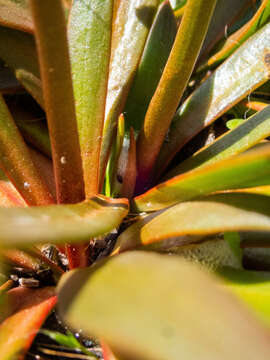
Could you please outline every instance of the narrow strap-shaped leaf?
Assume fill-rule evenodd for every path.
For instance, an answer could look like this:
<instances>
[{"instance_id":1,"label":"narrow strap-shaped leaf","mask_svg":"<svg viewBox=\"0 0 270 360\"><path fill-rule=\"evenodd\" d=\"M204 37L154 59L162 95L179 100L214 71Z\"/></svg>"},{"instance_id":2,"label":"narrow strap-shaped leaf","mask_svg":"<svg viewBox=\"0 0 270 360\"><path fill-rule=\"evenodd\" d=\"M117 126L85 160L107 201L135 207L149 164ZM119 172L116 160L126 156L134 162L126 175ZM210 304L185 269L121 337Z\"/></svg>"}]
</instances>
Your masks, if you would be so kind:
<instances>
[{"instance_id":1,"label":"narrow strap-shaped leaf","mask_svg":"<svg viewBox=\"0 0 270 360\"><path fill-rule=\"evenodd\" d=\"M106 171L105 184L105 192L106 196L111 196L113 192L114 183L117 176L117 168L120 154L121 154L122 149L124 141L125 129L125 119L123 114L122 113L119 117L118 122L116 138L113 144L110 155Z\"/></svg>"},{"instance_id":2,"label":"narrow strap-shaped leaf","mask_svg":"<svg viewBox=\"0 0 270 360\"><path fill-rule=\"evenodd\" d=\"M174 256L167 256L143 252L129 252L112 258L101 266L94 268L76 271L66 276L60 285L59 294L59 308L62 315L69 325L81 329L85 332L102 338L120 358L126 359L173 360L185 359L192 360L204 359L211 360L245 359L249 360L258 359L262 360L270 357L269 336L268 329L263 327L254 317L231 296L218 287L218 281L214 278L193 265L189 264Z\"/></svg>"},{"instance_id":3,"label":"narrow strap-shaped leaf","mask_svg":"<svg viewBox=\"0 0 270 360\"><path fill-rule=\"evenodd\" d=\"M270 231L270 204L268 196L254 194L238 193L228 193L224 194L211 195L203 199L195 201L181 203L171 207L140 227L137 225L136 230L129 228L123 233L120 236L117 243L117 248L124 249L130 249L138 246L150 244L174 237L190 235L208 235L228 231Z\"/></svg>"},{"instance_id":4,"label":"narrow strap-shaped leaf","mask_svg":"<svg viewBox=\"0 0 270 360\"><path fill-rule=\"evenodd\" d=\"M263 110L254 115L229 132L219 138L213 143L207 146L180 164L166 175L167 180L168 179L181 173L192 170L192 169L205 166L241 153L255 145L265 138L270 135L270 106L268 106Z\"/></svg>"},{"instance_id":5,"label":"narrow strap-shaped leaf","mask_svg":"<svg viewBox=\"0 0 270 360\"><path fill-rule=\"evenodd\" d=\"M7 209L5 208L0 208L0 244L5 247L24 246L35 243L81 243L90 239L90 238L105 234L119 226L122 220L128 214L128 201L125 199L114 200L100 196L92 198L81 203L68 205L59 205L44 207L14 208Z\"/></svg>"},{"instance_id":6,"label":"narrow strap-shaped leaf","mask_svg":"<svg viewBox=\"0 0 270 360\"><path fill-rule=\"evenodd\" d=\"M137 149L138 169L138 178L141 183L142 189L149 183L154 165L172 119L192 72L201 48L216 2L216 0L188 0L187 6L176 37L172 50L157 88L151 100L145 117L144 124L139 136Z\"/></svg>"},{"instance_id":7,"label":"narrow strap-shaped leaf","mask_svg":"<svg viewBox=\"0 0 270 360\"><path fill-rule=\"evenodd\" d=\"M40 78L35 76L34 74L23 69L20 69L15 71L15 73L16 77L19 81L32 96L43 109L44 107L44 102L42 90L42 86Z\"/></svg>"},{"instance_id":8,"label":"narrow strap-shaped leaf","mask_svg":"<svg viewBox=\"0 0 270 360\"><path fill-rule=\"evenodd\" d=\"M27 0L0 0L0 24L4 26L10 27L15 29L30 33L33 33L34 28L29 9L27 4Z\"/></svg>"},{"instance_id":9,"label":"narrow strap-shaped leaf","mask_svg":"<svg viewBox=\"0 0 270 360\"><path fill-rule=\"evenodd\" d=\"M112 44L107 98L106 102L105 121L102 145L100 174L101 180L104 176L107 162L112 144L116 131L118 117L123 112L128 93L130 87L143 51L144 47L154 15L159 4L159 0L116 0L114 3L114 12L112 32Z\"/></svg>"},{"instance_id":10,"label":"narrow strap-shaped leaf","mask_svg":"<svg viewBox=\"0 0 270 360\"><path fill-rule=\"evenodd\" d=\"M269 71L268 50L270 46L270 23L260 30L252 37L248 40L201 85L184 103L175 115L170 128L168 136L168 142L164 143L159 156L156 167L156 172L161 174L175 154L192 138L205 127L209 125L230 108L262 84L268 80L269 76Z\"/></svg>"},{"instance_id":11,"label":"narrow strap-shaped leaf","mask_svg":"<svg viewBox=\"0 0 270 360\"><path fill-rule=\"evenodd\" d=\"M269 21L270 15L270 4L268 0L263 0L259 8L251 20L235 33L230 36L226 41L224 45L221 50L211 57L207 62L207 66L215 66L222 61L232 54L241 44Z\"/></svg>"},{"instance_id":12,"label":"narrow strap-shaped leaf","mask_svg":"<svg viewBox=\"0 0 270 360\"><path fill-rule=\"evenodd\" d=\"M74 203L80 201L84 198L84 188L82 167L74 104L73 92L68 50L65 15L61 0L48 0L44 1L34 0L30 0L31 8L35 26L35 33L38 49L45 106L50 134L57 193L57 199L59 203Z\"/></svg>"},{"instance_id":13,"label":"narrow strap-shaped leaf","mask_svg":"<svg viewBox=\"0 0 270 360\"><path fill-rule=\"evenodd\" d=\"M78 128L84 173L85 191L87 197L91 196L99 191L99 167L102 136L105 111L105 103L106 97L110 55L111 29L113 6L113 0L107 0L103 1L95 0L80 0L74 2L70 13L69 30L69 40L71 59Z\"/></svg>"},{"instance_id":14,"label":"narrow strap-shaped leaf","mask_svg":"<svg viewBox=\"0 0 270 360\"><path fill-rule=\"evenodd\" d=\"M233 189L238 189L255 186L266 185L270 185L270 146L267 145L262 148L257 149L244 154L239 155L233 158L220 161L214 164L211 164L200 169L196 169L173 178L159 185L134 199L133 207L138 211L152 211L161 209L170 206L179 202L197 198L217 191Z\"/></svg>"},{"instance_id":15,"label":"narrow strap-shaped leaf","mask_svg":"<svg viewBox=\"0 0 270 360\"><path fill-rule=\"evenodd\" d=\"M239 17L248 6L253 6L252 0L218 0L209 27L204 43L201 50L200 58L206 56L216 43L226 35L225 32L228 27Z\"/></svg>"},{"instance_id":16,"label":"narrow strap-shaped leaf","mask_svg":"<svg viewBox=\"0 0 270 360\"><path fill-rule=\"evenodd\" d=\"M119 197L119 196L123 197L132 198L135 188L137 171L136 164L136 145L134 132L132 127L129 133L129 138L125 137L119 158L117 166L116 176L114 180L113 188L113 192L114 196Z\"/></svg>"},{"instance_id":17,"label":"narrow strap-shaped leaf","mask_svg":"<svg viewBox=\"0 0 270 360\"><path fill-rule=\"evenodd\" d=\"M55 305L56 303L56 297L53 288L45 288L36 290L23 288L16 288L9 291L8 296L8 300L9 304L13 303L13 308L16 309L14 313L3 322L0 326L0 344L1 360L8 360L15 359L22 360L30 347L39 329L46 318Z\"/></svg>"},{"instance_id":18,"label":"narrow strap-shaped leaf","mask_svg":"<svg viewBox=\"0 0 270 360\"><path fill-rule=\"evenodd\" d=\"M142 126L148 106L155 91L170 53L177 31L176 21L172 10L169 1L164 1L158 10L152 25L134 80L128 95L127 101L124 112L126 121L126 127L128 131L132 126L135 132L136 138Z\"/></svg>"},{"instance_id":19,"label":"narrow strap-shaped leaf","mask_svg":"<svg viewBox=\"0 0 270 360\"><path fill-rule=\"evenodd\" d=\"M47 187L40 176L32 161L31 157L25 144L17 128L5 103L1 95L0 98L0 166L24 199L28 205L42 205L54 203L54 200Z\"/></svg>"}]
</instances>

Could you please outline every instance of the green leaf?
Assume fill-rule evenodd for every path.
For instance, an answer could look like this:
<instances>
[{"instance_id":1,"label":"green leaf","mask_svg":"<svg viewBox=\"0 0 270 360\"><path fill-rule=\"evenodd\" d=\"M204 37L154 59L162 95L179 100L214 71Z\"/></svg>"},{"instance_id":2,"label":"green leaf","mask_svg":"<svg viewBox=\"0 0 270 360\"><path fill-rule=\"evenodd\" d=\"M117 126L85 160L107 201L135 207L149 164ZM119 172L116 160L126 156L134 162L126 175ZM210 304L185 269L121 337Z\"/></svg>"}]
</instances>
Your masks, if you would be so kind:
<instances>
[{"instance_id":1,"label":"green leaf","mask_svg":"<svg viewBox=\"0 0 270 360\"><path fill-rule=\"evenodd\" d=\"M175 115L170 128L168 136L168 141L163 144L156 167L157 173L161 174L175 154L192 138L205 127L209 125L234 105L262 84L268 80L269 76L269 67L268 56L270 44L270 24L269 23L249 39L201 85L191 95L180 108Z\"/></svg>"},{"instance_id":2,"label":"green leaf","mask_svg":"<svg viewBox=\"0 0 270 360\"><path fill-rule=\"evenodd\" d=\"M92 198L81 203L68 205L58 205L45 207L13 208L8 209L4 208L0 208L0 245L4 247L24 246L35 243L81 243L90 239L90 238L105 234L119 226L119 225L128 212L128 201L125 199L114 200L100 196Z\"/></svg>"},{"instance_id":3,"label":"green leaf","mask_svg":"<svg viewBox=\"0 0 270 360\"><path fill-rule=\"evenodd\" d=\"M270 185L270 146L264 145L263 147L256 149L229 159L219 161L218 163L208 165L200 169L196 169L175 177L154 187L147 192L135 198L132 205L134 210L147 212L161 209L172 205L178 202L194 199L217 191L237 189L266 185Z\"/></svg>"},{"instance_id":4,"label":"green leaf","mask_svg":"<svg viewBox=\"0 0 270 360\"><path fill-rule=\"evenodd\" d=\"M84 354L92 356L94 359L93 353L87 350L76 338L69 330L66 335L59 332L49 330L45 329L42 329L38 332L47 336L54 341L61 345L75 350L79 350Z\"/></svg>"},{"instance_id":5,"label":"green leaf","mask_svg":"<svg viewBox=\"0 0 270 360\"><path fill-rule=\"evenodd\" d=\"M268 0L264 0L255 14L252 19L236 32L229 37L220 51L219 51L209 59L208 58L207 65L211 67L215 66L232 54L241 44L251 36L259 29L263 26L269 21L270 17L270 4Z\"/></svg>"},{"instance_id":6,"label":"green leaf","mask_svg":"<svg viewBox=\"0 0 270 360\"><path fill-rule=\"evenodd\" d=\"M69 41L72 67L74 91L76 107L76 111L84 172L85 191L87 197L91 196L99 191L99 171L100 153L104 118L110 55L111 28L113 5L113 0L102 1L98 0L80 0L73 3L70 15L69 28Z\"/></svg>"},{"instance_id":7,"label":"green leaf","mask_svg":"<svg viewBox=\"0 0 270 360\"><path fill-rule=\"evenodd\" d=\"M66 275L60 284L58 291L59 295L59 309L62 316L69 325L81 329L86 333L102 338L110 346L117 357L124 359L171 360L187 359L192 360L205 359L209 360L248 359L267 359L270 355L269 341L264 328L231 296L219 288L213 277L176 257L139 252L130 252L112 258L91 269L79 270ZM235 334L241 334L240 340Z\"/></svg>"},{"instance_id":8,"label":"green leaf","mask_svg":"<svg viewBox=\"0 0 270 360\"><path fill-rule=\"evenodd\" d=\"M1 358L2 360L23 359L27 351L30 347L40 327L56 303L56 298L53 288L46 288L34 290L21 287L13 289L8 292L8 305L11 306L12 314L0 324L0 346Z\"/></svg>"},{"instance_id":9,"label":"green leaf","mask_svg":"<svg viewBox=\"0 0 270 360\"><path fill-rule=\"evenodd\" d=\"M58 203L75 203L84 199L84 186L82 165L76 119L70 63L69 56L64 8L62 4L62 0L49 0L43 1L29 0L31 10L35 26L35 37L37 45L40 66L44 100L51 142L54 171L56 185L57 199Z\"/></svg>"},{"instance_id":10,"label":"green leaf","mask_svg":"<svg viewBox=\"0 0 270 360\"><path fill-rule=\"evenodd\" d=\"M26 32L33 33L34 29L33 23L31 18L31 14L27 5L27 0L0 0L0 23L1 25L9 27Z\"/></svg>"},{"instance_id":11,"label":"green leaf","mask_svg":"<svg viewBox=\"0 0 270 360\"><path fill-rule=\"evenodd\" d=\"M129 92L124 112L126 123L126 131L129 132L130 126L134 128L136 138L141 128L148 106L155 91L170 53L177 31L176 21L171 7L167 1L159 7L151 28L133 83Z\"/></svg>"},{"instance_id":12,"label":"green leaf","mask_svg":"<svg viewBox=\"0 0 270 360\"><path fill-rule=\"evenodd\" d=\"M224 268L217 273L221 275L223 280L225 280L225 289L234 294L242 301L268 326L270 326L270 311L269 307L270 295L270 273L260 271L260 272L242 270L236 270L229 268Z\"/></svg>"},{"instance_id":13,"label":"green leaf","mask_svg":"<svg viewBox=\"0 0 270 360\"><path fill-rule=\"evenodd\" d=\"M270 135L270 106L267 106L265 109L257 113L246 120L238 119L231 120L228 122L234 122L232 131L226 133L211 144L200 150L191 157L181 163L167 174L166 175L166 179L167 179L187 171L193 170L193 169L215 163L218 161L227 159L231 157L247 150L255 145ZM234 125L237 121L237 126Z\"/></svg>"},{"instance_id":14,"label":"green leaf","mask_svg":"<svg viewBox=\"0 0 270 360\"><path fill-rule=\"evenodd\" d=\"M252 0L218 0L214 11L204 43L201 50L200 59L206 56L216 43L219 40L226 36L226 30L235 20L248 6L252 6Z\"/></svg>"},{"instance_id":15,"label":"green leaf","mask_svg":"<svg viewBox=\"0 0 270 360\"><path fill-rule=\"evenodd\" d=\"M186 6L185 12L176 36L175 41L157 88L148 107L143 126L138 139L137 152L139 187L143 189L151 182L153 174L153 168L173 117L192 73L208 28L209 23L217 0L189 0Z\"/></svg>"},{"instance_id":16,"label":"green leaf","mask_svg":"<svg viewBox=\"0 0 270 360\"><path fill-rule=\"evenodd\" d=\"M104 131L103 133L101 159L100 177L103 178L105 173L105 169L109 155L110 149L116 132L118 117L123 111L128 94L131 85L142 54L152 21L160 0L142 0L138 2L137 0L128 0L122 1L118 0L114 2L114 18L112 31L111 55L107 97L106 104Z\"/></svg>"},{"instance_id":17,"label":"green leaf","mask_svg":"<svg viewBox=\"0 0 270 360\"><path fill-rule=\"evenodd\" d=\"M249 231L270 231L270 207L269 196L241 193L227 193L223 194L212 195L195 201L180 203L164 211L155 214L150 221L146 219L130 227L120 235L117 241L116 248L122 251L143 245L146 245L166 239L183 236L192 235L207 235L216 234L222 232ZM200 236L198 239L194 238L193 242L200 241Z\"/></svg>"}]
</instances>

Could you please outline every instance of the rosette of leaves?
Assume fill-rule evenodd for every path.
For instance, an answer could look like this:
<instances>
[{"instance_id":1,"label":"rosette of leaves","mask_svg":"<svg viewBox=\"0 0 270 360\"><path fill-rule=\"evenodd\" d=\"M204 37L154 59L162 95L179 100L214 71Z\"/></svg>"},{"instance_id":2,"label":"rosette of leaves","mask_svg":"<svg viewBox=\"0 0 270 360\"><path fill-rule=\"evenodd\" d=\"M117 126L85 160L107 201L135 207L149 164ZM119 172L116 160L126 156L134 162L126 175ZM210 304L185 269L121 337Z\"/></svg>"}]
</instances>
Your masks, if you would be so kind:
<instances>
[{"instance_id":1,"label":"rosette of leaves","mask_svg":"<svg viewBox=\"0 0 270 360\"><path fill-rule=\"evenodd\" d=\"M270 314L268 305L270 282L268 255L270 224L270 146L267 141L270 134L269 76L270 70L270 1L228 0L198 0L176 1L142 0L28 0L0 0L0 166L2 170L0 184L0 247L2 264L0 350L2 359L23 359L37 332L57 301L60 315L71 328L102 341L105 359L129 360L134 359L266 359L270 357L269 335ZM18 268L37 279L44 270L50 270L56 283L61 278L58 290L39 281L39 289L26 288L29 283L7 277ZM55 259L42 252L44 244L51 244L57 247ZM66 273L58 260L60 256L67 259Z\"/></svg>"}]
</instances>

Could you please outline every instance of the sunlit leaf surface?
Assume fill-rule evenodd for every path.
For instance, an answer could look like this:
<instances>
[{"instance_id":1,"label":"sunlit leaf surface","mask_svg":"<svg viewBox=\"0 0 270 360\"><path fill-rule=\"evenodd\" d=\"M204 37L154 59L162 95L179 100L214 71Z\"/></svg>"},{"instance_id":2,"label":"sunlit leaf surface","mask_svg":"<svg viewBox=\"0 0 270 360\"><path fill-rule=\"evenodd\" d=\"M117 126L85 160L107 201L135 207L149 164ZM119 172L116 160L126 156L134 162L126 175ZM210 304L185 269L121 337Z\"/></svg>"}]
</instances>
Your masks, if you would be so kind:
<instances>
[{"instance_id":1,"label":"sunlit leaf surface","mask_svg":"<svg viewBox=\"0 0 270 360\"><path fill-rule=\"evenodd\" d=\"M48 243L58 243L65 242L67 243L88 241L91 237L102 235L118 227L122 220L128 214L128 203L126 199L117 199L119 200L107 199L100 195L81 203L69 205L59 205L44 207L16 208L8 209L0 208L0 245L5 247L24 246L28 244L39 243L43 242Z\"/></svg>"},{"instance_id":2,"label":"sunlit leaf surface","mask_svg":"<svg viewBox=\"0 0 270 360\"><path fill-rule=\"evenodd\" d=\"M101 338L123 359L165 360L182 358L191 360L203 359L207 360L244 358L249 360L258 359L262 360L270 357L269 333L244 309L227 294L218 288L213 278L189 264L176 257L139 252L132 252L123 254L112 258L96 268L75 271L64 278L59 288L59 311L69 325L81 329L87 333ZM238 334L249 341L239 341Z\"/></svg>"},{"instance_id":3,"label":"sunlit leaf surface","mask_svg":"<svg viewBox=\"0 0 270 360\"><path fill-rule=\"evenodd\" d=\"M270 146L266 145L261 148L242 154L230 159L222 160L216 163L183 174L175 177L159 185L134 199L133 208L137 211L152 211L161 209L169 206L181 201L186 201L221 190L237 189L263 185L269 185L270 181Z\"/></svg>"},{"instance_id":4,"label":"sunlit leaf surface","mask_svg":"<svg viewBox=\"0 0 270 360\"><path fill-rule=\"evenodd\" d=\"M157 216L154 215L152 220L148 221L142 220L143 227L138 223L132 226L119 236L116 246L122 250L144 245L179 236L194 235L206 235L218 233L226 231L270 231L270 211L269 196L240 193L227 193L223 194L211 195L196 201L184 202L171 207ZM192 240L196 243L196 238Z\"/></svg>"},{"instance_id":5,"label":"sunlit leaf surface","mask_svg":"<svg viewBox=\"0 0 270 360\"><path fill-rule=\"evenodd\" d=\"M38 331L40 327L56 303L56 298L53 288L46 288L34 290L23 288L16 288L9 291L8 296L8 302L11 312L10 316L1 323L0 328L0 351L2 360L23 360L25 355Z\"/></svg>"},{"instance_id":6,"label":"sunlit leaf surface","mask_svg":"<svg viewBox=\"0 0 270 360\"><path fill-rule=\"evenodd\" d=\"M168 136L168 141L164 143L157 164L157 173L161 173L172 158L189 140L205 127L209 125L230 108L262 84L268 80L269 74L270 24L267 24L253 36L249 39L225 62L206 80L191 95L180 108L173 119Z\"/></svg>"}]
</instances>

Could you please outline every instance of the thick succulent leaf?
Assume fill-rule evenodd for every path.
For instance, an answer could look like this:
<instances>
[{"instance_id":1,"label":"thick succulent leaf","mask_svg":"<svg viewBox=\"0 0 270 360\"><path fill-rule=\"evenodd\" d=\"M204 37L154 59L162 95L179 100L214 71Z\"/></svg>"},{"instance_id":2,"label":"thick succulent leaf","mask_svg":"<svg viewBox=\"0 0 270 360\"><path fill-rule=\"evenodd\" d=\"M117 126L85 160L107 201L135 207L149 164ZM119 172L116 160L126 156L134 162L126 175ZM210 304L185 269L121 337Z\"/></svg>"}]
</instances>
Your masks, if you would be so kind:
<instances>
[{"instance_id":1,"label":"thick succulent leaf","mask_svg":"<svg viewBox=\"0 0 270 360\"><path fill-rule=\"evenodd\" d=\"M145 211L147 212L161 209L172 205L178 202L189 200L218 191L246 188L270 184L270 146L266 145L262 147L226 160L222 160L216 163L177 176L151 189L145 193L137 197L133 201L133 209L137 211Z\"/></svg>"},{"instance_id":2,"label":"thick succulent leaf","mask_svg":"<svg viewBox=\"0 0 270 360\"><path fill-rule=\"evenodd\" d=\"M151 183L154 166L163 142L166 137L171 122L192 73L208 28L216 2L216 0L188 0L185 12L179 28L169 57L156 90L152 98L146 113L143 126L139 135L137 148L138 186L138 190L143 189Z\"/></svg>"},{"instance_id":3,"label":"thick succulent leaf","mask_svg":"<svg viewBox=\"0 0 270 360\"><path fill-rule=\"evenodd\" d=\"M110 55L111 29L113 6L113 0L107 0L102 2L95 0L81 0L73 3L72 9L70 14L69 29L69 41L72 67L74 91L77 118L84 172L84 177L86 197L93 195L99 191L99 164L105 108Z\"/></svg>"},{"instance_id":4,"label":"thick succulent leaf","mask_svg":"<svg viewBox=\"0 0 270 360\"><path fill-rule=\"evenodd\" d=\"M229 27L242 12L244 9L251 5L252 7L252 0L219 0L216 5L213 16L211 20L207 34L201 51L200 59L201 61L201 56L205 56L211 49L216 43L216 42L224 37L226 27Z\"/></svg>"},{"instance_id":5,"label":"thick succulent leaf","mask_svg":"<svg viewBox=\"0 0 270 360\"><path fill-rule=\"evenodd\" d=\"M131 126L134 128L136 138L141 128L148 106L155 91L170 53L177 31L177 27L175 18L169 2L165 1L159 8L151 28L133 83L129 92L124 112L126 121L126 128L128 132Z\"/></svg>"},{"instance_id":6,"label":"thick succulent leaf","mask_svg":"<svg viewBox=\"0 0 270 360\"><path fill-rule=\"evenodd\" d=\"M35 37L37 45L45 106L51 142L54 171L57 194L57 201L60 203L75 203L84 200L84 188L83 173L75 110L69 53L67 38L66 23L64 8L61 0L51 0L41 1L29 0L31 10L35 27Z\"/></svg>"},{"instance_id":7,"label":"thick succulent leaf","mask_svg":"<svg viewBox=\"0 0 270 360\"><path fill-rule=\"evenodd\" d=\"M171 207L149 221L145 221L132 226L122 233L118 239L116 246L121 251L139 246L161 241L162 240L180 236L195 235L206 235L215 234L228 231L270 231L270 208L269 197L255 194L237 193L226 193L224 194L211 195L196 201L184 202Z\"/></svg>"},{"instance_id":8,"label":"thick succulent leaf","mask_svg":"<svg viewBox=\"0 0 270 360\"><path fill-rule=\"evenodd\" d=\"M25 355L38 331L40 327L56 303L56 298L53 288L46 288L35 290L24 288L16 288L8 291L8 304L11 309L11 315L0 324L0 351L2 360L10 360L14 359L19 360L23 360Z\"/></svg>"},{"instance_id":9,"label":"thick succulent leaf","mask_svg":"<svg viewBox=\"0 0 270 360\"><path fill-rule=\"evenodd\" d=\"M27 5L27 0L0 0L0 24L4 26L10 27L15 29L31 33L33 34L34 28L29 9Z\"/></svg>"},{"instance_id":10,"label":"thick succulent leaf","mask_svg":"<svg viewBox=\"0 0 270 360\"><path fill-rule=\"evenodd\" d=\"M268 80L269 76L269 58L270 36L270 24L267 24L253 36L249 39L200 86L195 91L184 103L177 112L172 122L168 136L168 141L164 143L160 153L156 168L158 173L162 172L173 157L189 140L205 127L209 125L221 115L255 89Z\"/></svg>"},{"instance_id":11,"label":"thick succulent leaf","mask_svg":"<svg viewBox=\"0 0 270 360\"><path fill-rule=\"evenodd\" d=\"M114 2L114 15L112 31L111 56L107 98L106 102L105 121L102 145L100 174L103 178L109 153L116 130L118 117L123 111L127 96L139 62L141 57L153 18L160 1L158 0L126 0L124 1L118 0Z\"/></svg>"},{"instance_id":12,"label":"thick succulent leaf","mask_svg":"<svg viewBox=\"0 0 270 360\"><path fill-rule=\"evenodd\" d=\"M0 208L0 245L5 247L22 246L28 245L34 243L63 243L61 242L69 243L86 241L93 237L105 234L119 226L122 220L128 214L128 201L124 199L115 200L98 196L77 204L67 205L59 205L44 207L14 208L10 209Z\"/></svg>"},{"instance_id":13,"label":"thick succulent leaf","mask_svg":"<svg viewBox=\"0 0 270 360\"><path fill-rule=\"evenodd\" d=\"M5 103L1 95L0 96L0 166L24 199L29 205L45 205L54 203L54 200L47 187L33 163L29 152L26 145L23 140Z\"/></svg>"},{"instance_id":14,"label":"thick succulent leaf","mask_svg":"<svg viewBox=\"0 0 270 360\"><path fill-rule=\"evenodd\" d=\"M214 66L216 65L229 56L247 39L251 36L259 29L269 21L270 17L270 4L268 0L263 0L258 10L250 21L247 23L235 33L230 36L226 41L224 45L220 51L219 51L208 60L207 63L208 66Z\"/></svg>"},{"instance_id":15,"label":"thick succulent leaf","mask_svg":"<svg viewBox=\"0 0 270 360\"><path fill-rule=\"evenodd\" d=\"M226 289L227 289L238 297L247 304L249 308L253 310L256 314L266 325L270 326L270 310L269 306L270 296L270 273L260 271L260 272L241 270L236 270L229 268L225 268L221 270L220 269L219 273L225 281Z\"/></svg>"},{"instance_id":16,"label":"thick succulent leaf","mask_svg":"<svg viewBox=\"0 0 270 360\"><path fill-rule=\"evenodd\" d=\"M43 97L42 86L40 78L36 76L32 73L26 70L22 69L19 69L15 71L16 78L18 79L18 80L24 87L32 96L43 109L44 109L44 101Z\"/></svg>"},{"instance_id":17,"label":"thick succulent leaf","mask_svg":"<svg viewBox=\"0 0 270 360\"><path fill-rule=\"evenodd\" d=\"M266 106L268 107L252 116L245 121L238 120L242 122L232 130L219 138L213 143L207 146L180 164L166 175L166 180L172 177L195 168L204 166L230 157L238 154L252 147L270 135L270 106Z\"/></svg>"},{"instance_id":18,"label":"thick succulent leaf","mask_svg":"<svg viewBox=\"0 0 270 360\"><path fill-rule=\"evenodd\" d=\"M221 359L265 359L270 356L269 333L243 308L232 297L219 288L212 277L190 264L185 263L177 257L138 252L130 252L114 257L94 268L73 272L65 277L59 287L59 307L61 315L69 325L101 338L123 359L165 360L170 359L174 360L185 359L193 360L202 359L212 360ZM240 340L235 334L241 334Z\"/></svg>"}]
</instances>

